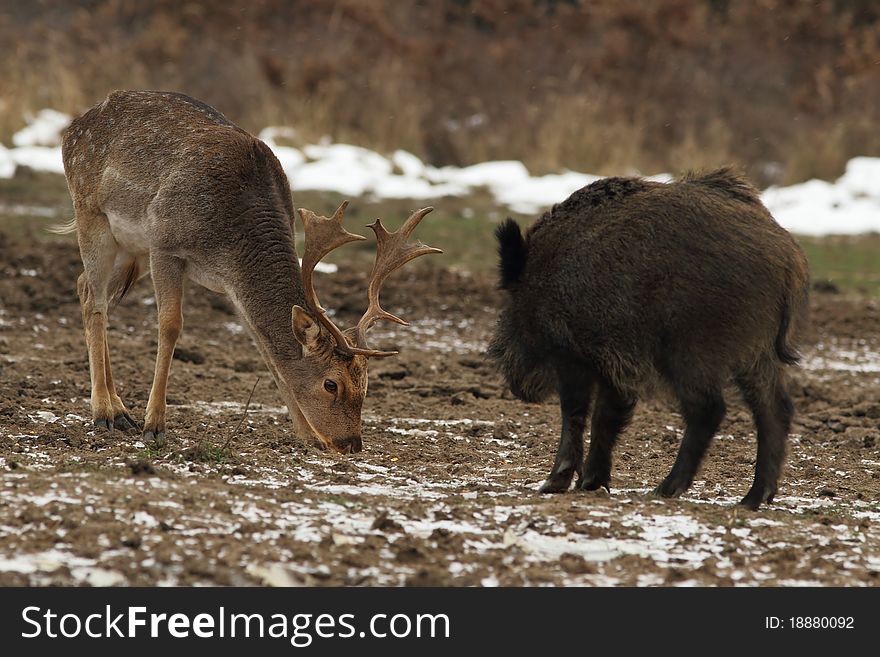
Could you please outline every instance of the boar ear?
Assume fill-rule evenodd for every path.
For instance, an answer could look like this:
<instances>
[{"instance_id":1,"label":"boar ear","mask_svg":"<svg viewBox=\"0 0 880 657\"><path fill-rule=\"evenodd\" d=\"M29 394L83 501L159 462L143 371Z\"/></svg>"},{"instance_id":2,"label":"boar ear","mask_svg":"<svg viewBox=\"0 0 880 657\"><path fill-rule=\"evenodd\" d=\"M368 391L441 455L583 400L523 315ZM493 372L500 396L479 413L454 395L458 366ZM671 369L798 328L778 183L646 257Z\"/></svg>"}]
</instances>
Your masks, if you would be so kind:
<instances>
[{"instance_id":1,"label":"boar ear","mask_svg":"<svg viewBox=\"0 0 880 657\"><path fill-rule=\"evenodd\" d=\"M297 340L306 350L315 351L319 347L322 338L320 326L317 322L305 309L298 305L294 305L292 311L292 325L295 336Z\"/></svg>"}]
</instances>

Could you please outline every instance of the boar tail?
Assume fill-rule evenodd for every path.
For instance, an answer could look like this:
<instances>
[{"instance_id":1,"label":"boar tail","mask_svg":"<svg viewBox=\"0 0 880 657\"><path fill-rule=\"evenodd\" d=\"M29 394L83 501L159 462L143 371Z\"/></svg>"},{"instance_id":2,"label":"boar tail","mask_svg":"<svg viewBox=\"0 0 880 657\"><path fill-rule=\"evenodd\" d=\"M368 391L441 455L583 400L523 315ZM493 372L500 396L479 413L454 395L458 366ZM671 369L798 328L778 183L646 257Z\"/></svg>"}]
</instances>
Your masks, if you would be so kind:
<instances>
[{"instance_id":1,"label":"boar tail","mask_svg":"<svg viewBox=\"0 0 880 657\"><path fill-rule=\"evenodd\" d=\"M518 224L509 217L497 227L495 233L499 243L500 288L508 288L520 281L525 269L527 257L527 246Z\"/></svg>"},{"instance_id":2,"label":"boar tail","mask_svg":"<svg viewBox=\"0 0 880 657\"><path fill-rule=\"evenodd\" d=\"M800 355L796 349L789 343L789 330L791 321L792 309L790 300L786 299L783 305L780 322L775 341L775 350L778 358L785 364L794 365L799 361Z\"/></svg>"}]
</instances>

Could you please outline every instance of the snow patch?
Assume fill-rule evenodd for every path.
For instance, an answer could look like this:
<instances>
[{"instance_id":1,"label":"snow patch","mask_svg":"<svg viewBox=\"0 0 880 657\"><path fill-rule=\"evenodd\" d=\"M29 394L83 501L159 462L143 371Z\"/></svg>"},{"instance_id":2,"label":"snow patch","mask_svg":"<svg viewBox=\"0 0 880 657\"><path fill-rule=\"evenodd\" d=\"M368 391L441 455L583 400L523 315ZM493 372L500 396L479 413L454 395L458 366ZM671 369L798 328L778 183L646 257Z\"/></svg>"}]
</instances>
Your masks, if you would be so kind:
<instances>
[{"instance_id":1,"label":"snow patch","mask_svg":"<svg viewBox=\"0 0 880 657\"><path fill-rule=\"evenodd\" d=\"M388 157L359 146L326 142L296 148L279 144L279 138L296 139L295 129L275 126L264 129L259 135L277 156L294 189L336 192L347 196L386 199L432 199L470 194L477 189L487 189L499 204L522 214L536 214L563 200L576 190L599 179L597 175L569 171L534 177L520 161L490 161L463 167L434 167L426 164L413 154L402 150L395 151ZM880 231L880 158L858 157L849 161L843 176L833 182L814 180L785 187L770 187L761 197L779 223L793 232L806 235L853 234ZM0 147L0 177L11 178L19 165L37 170L63 173L59 134L69 122L71 117L46 108L29 120L28 125L13 136L13 148ZM667 173L647 178L662 181L672 180ZM332 273L333 265L324 265L318 270Z\"/></svg>"}]
</instances>

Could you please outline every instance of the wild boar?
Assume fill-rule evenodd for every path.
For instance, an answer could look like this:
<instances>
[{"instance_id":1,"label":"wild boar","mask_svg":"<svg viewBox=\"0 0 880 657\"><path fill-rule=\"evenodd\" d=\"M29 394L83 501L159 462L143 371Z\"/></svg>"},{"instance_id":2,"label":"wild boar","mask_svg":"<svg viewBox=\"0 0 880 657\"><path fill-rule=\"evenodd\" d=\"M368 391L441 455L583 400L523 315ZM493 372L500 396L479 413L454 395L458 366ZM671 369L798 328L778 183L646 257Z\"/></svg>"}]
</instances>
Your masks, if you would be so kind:
<instances>
[{"instance_id":1,"label":"wild boar","mask_svg":"<svg viewBox=\"0 0 880 657\"><path fill-rule=\"evenodd\" d=\"M664 389L677 401L686 426L674 467L654 491L664 497L677 497L689 488L704 455L725 414L724 388L731 382L738 387L752 413L758 433L754 483L740 503L754 510L775 496L794 410L786 381L786 367L798 361L797 343L808 316L809 273L806 258L792 236L774 221L755 188L730 167L661 184L637 178L605 178L579 190L541 216L524 235L510 218L499 226L500 283L505 299L488 352L516 397L536 403L557 392L562 412L562 430L555 462L541 492L567 491L576 472L578 489L589 490L610 486L613 446L631 418L638 399ZM583 458L583 436L592 403L589 452Z\"/></svg>"}]
</instances>

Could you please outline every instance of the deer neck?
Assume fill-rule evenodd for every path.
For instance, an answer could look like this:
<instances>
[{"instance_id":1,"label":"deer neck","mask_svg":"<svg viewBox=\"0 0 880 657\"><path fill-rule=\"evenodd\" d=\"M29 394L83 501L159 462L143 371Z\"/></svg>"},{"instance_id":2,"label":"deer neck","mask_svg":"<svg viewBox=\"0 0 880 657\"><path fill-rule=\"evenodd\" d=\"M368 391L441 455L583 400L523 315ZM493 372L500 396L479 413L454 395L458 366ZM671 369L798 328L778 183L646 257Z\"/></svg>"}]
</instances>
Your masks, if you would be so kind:
<instances>
[{"instance_id":1,"label":"deer neck","mask_svg":"<svg viewBox=\"0 0 880 657\"><path fill-rule=\"evenodd\" d=\"M249 252L240 254L234 259L239 262L237 273L227 291L242 318L250 330L265 361L281 390L285 391L290 387L284 384L293 373L297 363L302 357L302 349L294 335L291 318L291 311L294 305L305 305L299 264L293 244L292 236L276 235L264 244L255 247L252 239L247 242Z\"/></svg>"}]
</instances>

